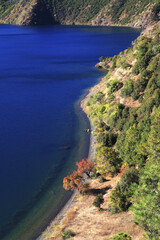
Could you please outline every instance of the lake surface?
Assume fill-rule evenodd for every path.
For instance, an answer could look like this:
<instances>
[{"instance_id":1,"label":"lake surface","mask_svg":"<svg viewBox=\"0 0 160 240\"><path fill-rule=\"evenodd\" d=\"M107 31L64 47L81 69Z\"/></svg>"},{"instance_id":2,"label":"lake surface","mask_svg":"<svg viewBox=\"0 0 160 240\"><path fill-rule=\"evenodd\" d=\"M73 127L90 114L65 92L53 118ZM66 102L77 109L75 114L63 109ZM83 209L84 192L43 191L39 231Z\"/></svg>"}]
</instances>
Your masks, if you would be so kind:
<instances>
[{"instance_id":1,"label":"lake surface","mask_svg":"<svg viewBox=\"0 0 160 240\"><path fill-rule=\"evenodd\" d=\"M83 130L89 126L86 117L82 115L77 102L84 93L86 89L97 83L104 73L97 71L94 66L99 60L99 56L113 56L131 45L131 42L139 35L140 30L129 28L107 27L72 26L28 27L20 27L4 25L0 25L0 111L1 115L0 120L0 187L1 191L0 204L0 239L11 240L28 240L35 239L44 229L44 228L69 198L71 193L65 192L62 188L62 183L63 177L69 174L75 166L75 162L87 157L89 145L89 137Z\"/></svg>"}]
</instances>

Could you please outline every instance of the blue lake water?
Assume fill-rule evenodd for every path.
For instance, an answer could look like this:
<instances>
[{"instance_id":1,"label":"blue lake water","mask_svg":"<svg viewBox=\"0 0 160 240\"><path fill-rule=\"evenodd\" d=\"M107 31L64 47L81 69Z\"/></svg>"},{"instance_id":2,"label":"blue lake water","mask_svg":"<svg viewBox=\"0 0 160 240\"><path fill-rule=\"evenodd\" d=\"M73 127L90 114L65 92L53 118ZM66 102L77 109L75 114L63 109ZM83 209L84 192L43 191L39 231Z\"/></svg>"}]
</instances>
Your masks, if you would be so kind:
<instances>
[{"instance_id":1,"label":"blue lake water","mask_svg":"<svg viewBox=\"0 0 160 240\"><path fill-rule=\"evenodd\" d=\"M96 70L94 66L99 60L99 56L113 56L131 45L131 42L139 35L140 30L129 28L107 27L72 26L28 27L21 27L2 25L0 27L0 111L1 115L0 120L0 187L1 191L0 206L0 239L11 240L26 240L35 239L54 216L70 196L62 188L62 183L63 177L70 173L74 166L76 161L80 161L82 157L87 157L89 140L84 131L88 124L81 112L76 103L85 92L85 90L98 82L103 73Z\"/></svg>"}]
</instances>

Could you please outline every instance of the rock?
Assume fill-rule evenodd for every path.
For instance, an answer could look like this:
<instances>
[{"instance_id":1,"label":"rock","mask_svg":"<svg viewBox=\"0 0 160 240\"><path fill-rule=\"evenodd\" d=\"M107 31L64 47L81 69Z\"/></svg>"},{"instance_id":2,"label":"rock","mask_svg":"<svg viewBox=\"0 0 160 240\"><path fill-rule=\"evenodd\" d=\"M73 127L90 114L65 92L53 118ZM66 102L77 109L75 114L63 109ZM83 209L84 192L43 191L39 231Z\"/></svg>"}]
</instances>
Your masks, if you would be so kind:
<instances>
[{"instance_id":1,"label":"rock","mask_svg":"<svg viewBox=\"0 0 160 240\"><path fill-rule=\"evenodd\" d=\"M92 131L90 129L86 129L85 131L86 133L90 133Z\"/></svg>"}]
</instances>

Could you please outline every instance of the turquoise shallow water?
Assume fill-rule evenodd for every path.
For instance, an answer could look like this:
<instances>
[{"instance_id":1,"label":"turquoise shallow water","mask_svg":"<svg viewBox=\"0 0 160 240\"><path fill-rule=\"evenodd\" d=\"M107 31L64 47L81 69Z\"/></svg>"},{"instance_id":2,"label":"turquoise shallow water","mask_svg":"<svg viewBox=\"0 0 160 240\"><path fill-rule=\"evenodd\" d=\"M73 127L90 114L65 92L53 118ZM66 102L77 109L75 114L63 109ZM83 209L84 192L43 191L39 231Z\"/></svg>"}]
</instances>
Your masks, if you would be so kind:
<instances>
[{"instance_id":1,"label":"turquoise shallow water","mask_svg":"<svg viewBox=\"0 0 160 240\"><path fill-rule=\"evenodd\" d=\"M1 190L0 207L0 239L24 240L35 239L68 199L71 194L65 192L62 188L62 178L71 172L76 162L87 156L88 150L89 139L83 130L88 127L88 123L81 113L76 103L84 93L86 89L94 85L104 74L96 70L94 66L99 60L99 56L112 56L131 45L131 43L139 34L139 30L129 28L107 27L72 26L30 27L21 27L1 25L0 30L0 105L1 112L0 125L0 160L1 164L0 173L0 186ZM63 148L67 145L67 149Z\"/></svg>"}]
</instances>

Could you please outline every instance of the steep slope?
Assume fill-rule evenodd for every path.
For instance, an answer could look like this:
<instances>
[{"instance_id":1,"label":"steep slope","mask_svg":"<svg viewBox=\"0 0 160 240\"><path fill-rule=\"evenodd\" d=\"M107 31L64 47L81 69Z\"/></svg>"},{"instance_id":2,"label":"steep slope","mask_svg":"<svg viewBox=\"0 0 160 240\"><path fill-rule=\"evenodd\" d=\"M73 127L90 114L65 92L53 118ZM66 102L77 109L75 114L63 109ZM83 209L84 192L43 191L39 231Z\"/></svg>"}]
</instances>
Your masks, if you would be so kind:
<instances>
[{"instance_id":1,"label":"steep slope","mask_svg":"<svg viewBox=\"0 0 160 240\"><path fill-rule=\"evenodd\" d=\"M1 12L0 19L0 23L10 24L21 25L30 25L31 23L31 17L33 14L33 10L37 4L37 1L35 0L31 0L25 1L21 0L14 3L10 1L7 1L4 6L5 6L5 11Z\"/></svg>"},{"instance_id":2,"label":"steep slope","mask_svg":"<svg viewBox=\"0 0 160 240\"><path fill-rule=\"evenodd\" d=\"M145 29L138 39L133 43L133 47L128 48L119 54L112 57L100 57L100 62L96 67L108 69L108 73L99 84L90 89L88 96L83 101L82 106L92 122L94 139L93 143L96 150L96 167L92 171L91 179L88 180L88 188L83 196L79 195L75 201L74 205L64 216L61 222L53 222L42 235L41 239L45 240L58 239L63 239L69 235L70 239L94 239L111 240L115 239L132 240L148 239L155 240L159 240L160 234L160 145L160 35L160 24L159 22ZM101 211L97 211L93 203L100 192L104 200ZM113 237L121 232L127 233L131 237ZM101 176L97 178L97 171ZM142 237L145 232L146 236Z\"/></svg>"},{"instance_id":3,"label":"steep slope","mask_svg":"<svg viewBox=\"0 0 160 240\"><path fill-rule=\"evenodd\" d=\"M102 174L115 174L115 169L119 168L119 161L112 155L110 161L107 153L116 151L121 161L121 167L120 171L123 173L120 181L112 192L110 198L110 204L109 208L112 213L117 213L127 211L130 206L135 216L135 221L147 232L149 239L159 240L160 232L160 187L159 189L160 178L159 174L160 170L160 80L160 22L148 27L134 43L132 48L127 49L116 56L109 58L100 58L101 62L96 66L108 69L108 73L100 83L94 87L93 93L86 103L86 110L91 119L95 129L94 133L96 140L96 146L97 152L96 161L97 165L96 170Z\"/></svg>"},{"instance_id":4,"label":"steep slope","mask_svg":"<svg viewBox=\"0 0 160 240\"><path fill-rule=\"evenodd\" d=\"M132 26L137 27L146 27L152 23L154 19L155 20L159 18L158 16L160 8L160 1L150 0L142 0L144 1L136 0L128 0L130 1L124 0L112 0L109 5L108 3L105 7L96 17L96 18L92 20L92 24L109 25L113 24L124 25Z\"/></svg>"},{"instance_id":5,"label":"steep slope","mask_svg":"<svg viewBox=\"0 0 160 240\"><path fill-rule=\"evenodd\" d=\"M0 2L0 16L1 22L15 24L19 25L23 24L27 25L44 24L79 24L102 25L125 25L139 27L145 27L155 21L159 20L160 4L160 0L137 0L133 1L129 0L85 0L87 1L81 0L21 0L10 0L6 1L2 0Z\"/></svg>"}]
</instances>

